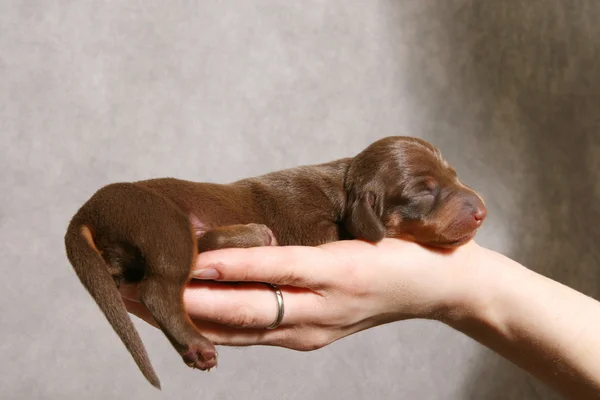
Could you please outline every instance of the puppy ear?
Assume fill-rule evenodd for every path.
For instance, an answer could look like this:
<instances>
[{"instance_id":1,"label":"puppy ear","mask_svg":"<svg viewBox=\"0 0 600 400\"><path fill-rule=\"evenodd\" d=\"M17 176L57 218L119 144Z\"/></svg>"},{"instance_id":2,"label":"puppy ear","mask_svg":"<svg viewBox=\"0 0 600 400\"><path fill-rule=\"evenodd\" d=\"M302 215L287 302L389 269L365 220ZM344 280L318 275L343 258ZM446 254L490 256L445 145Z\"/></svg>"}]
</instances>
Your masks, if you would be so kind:
<instances>
[{"instance_id":1,"label":"puppy ear","mask_svg":"<svg viewBox=\"0 0 600 400\"><path fill-rule=\"evenodd\" d=\"M351 201L346 216L345 227L352 236L357 239L362 239L371 242L378 242L385 237L386 230L380 219L377 215L374 208L376 199L373 192L359 193L357 197Z\"/></svg>"}]
</instances>

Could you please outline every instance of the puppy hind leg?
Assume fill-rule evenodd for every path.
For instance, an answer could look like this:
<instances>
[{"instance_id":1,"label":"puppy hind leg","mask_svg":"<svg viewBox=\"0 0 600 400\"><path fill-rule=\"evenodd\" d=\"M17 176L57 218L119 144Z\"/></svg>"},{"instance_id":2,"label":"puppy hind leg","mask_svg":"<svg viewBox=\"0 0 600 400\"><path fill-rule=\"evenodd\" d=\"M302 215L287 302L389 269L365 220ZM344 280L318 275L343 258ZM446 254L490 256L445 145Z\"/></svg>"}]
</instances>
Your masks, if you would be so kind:
<instances>
[{"instance_id":1,"label":"puppy hind leg","mask_svg":"<svg viewBox=\"0 0 600 400\"><path fill-rule=\"evenodd\" d=\"M183 360L188 366L202 370L207 370L217 365L217 352L210 340L202 335L190 319L183 302L183 292L190 277L190 271L197 254L196 239L187 217L173 208L163 208L160 213L155 213L152 224L148 226L148 232L144 246L143 252L146 262L146 274L139 287L140 299ZM157 229L162 234L156 235Z\"/></svg>"},{"instance_id":2,"label":"puppy hind leg","mask_svg":"<svg viewBox=\"0 0 600 400\"><path fill-rule=\"evenodd\" d=\"M185 310L183 303L183 288L188 276L187 273L181 275L176 279L167 279L157 276L151 276L144 280L140 286L140 295L141 301L150 312L156 322L188 366L202 370L208 370L217 365L217 353L214 345L197 331Z\"/></svg>"}]
</instances>

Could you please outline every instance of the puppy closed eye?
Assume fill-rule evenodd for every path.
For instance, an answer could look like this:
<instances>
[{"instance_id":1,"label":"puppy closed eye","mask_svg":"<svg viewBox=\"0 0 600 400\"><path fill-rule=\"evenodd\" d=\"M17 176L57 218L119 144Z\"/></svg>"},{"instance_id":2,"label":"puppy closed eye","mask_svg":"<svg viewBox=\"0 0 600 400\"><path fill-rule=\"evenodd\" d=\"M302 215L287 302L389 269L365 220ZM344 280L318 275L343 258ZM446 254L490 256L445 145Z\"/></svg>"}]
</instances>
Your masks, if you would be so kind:
<instances>
[{"instance_id":1,"label":"puppy closed eye","mask_svg":"<svg viewBox=\"0 0 600 400\"><path fill-rule=\"evenodd\" d=\"M411 200L419 202L423 201L428 202L437 197L439 193L440 189L439 185L436 181L432 180L423 180L414 185L408 196Z\"/></svg>"},{"instance_id":2,"label":"puppy closed eye","mask_svg":"<svg viewBox=\"0 0 600 400\"><path fill-rule=\"evenodd\" d=\"M433 178L429 177L422 179L420 186L421 186L421 193L425 194L429 194L435 196L439 193L440 187L439 183Z\"/></svg>"},{"instance_id":3,"label":"puppy closed eye","mask_svg":"<svg viewBox=\"0 0 600 400\"><path fill-rule=\"evenodd\" d=\"M436 201L436 196L432 191L427 191L415 197L415 203L417 203L420 210L424 213L431 211Z\"/></svg>"},{"instance_id":4,"label":"puppy closed eye","mask_svg":"<svg viewBox=\"0 0 600 400\"><path fill-rule=\"evenodd\" d=\"M424 217L432 211L435 207L440 190L439 184L432 178L425 178L415 185L413 194L409 197L410 199L406 206L408 213L414 218Z\"/></svg>"},{"instance_id":5,"label":"puppy closed eye","mask_svg":"<svg viewBox=\"0 0 600 400\"><path fill-rule=\"evenodd\" d=\"M435 203L435 198L432 196L427 196L425 197L413 198L408 202L396 208L397 212L401 215L403 220L420 220L426 217L433 211Z\"/></svg>"}]
</instances>

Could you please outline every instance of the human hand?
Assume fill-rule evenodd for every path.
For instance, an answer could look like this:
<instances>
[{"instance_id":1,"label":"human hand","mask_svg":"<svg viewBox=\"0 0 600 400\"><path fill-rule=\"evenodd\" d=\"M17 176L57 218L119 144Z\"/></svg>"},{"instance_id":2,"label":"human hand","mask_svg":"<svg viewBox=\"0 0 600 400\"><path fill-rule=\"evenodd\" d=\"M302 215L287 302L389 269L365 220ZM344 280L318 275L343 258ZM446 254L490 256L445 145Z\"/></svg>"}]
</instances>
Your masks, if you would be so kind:
<instances>
[{"instance_id":1,"label":"human hand","mask_svg":"<svg viewBox=\"0 0 600 400\"><path fill-rule=\"evenodd\" d=\"M435 251L399 239L385 239L375 245L357 240L335 242L316 247L291 246L217 250L200 254L192 274L203 274L189 284L184 293L184 303L188 314L204 335L216 344L234 346L273 345L299 350L317 349L339 339L362 330L386 323L411 318L443 319L447 313L460 308L460 303L468 301L469 261L481 248L472 242L452 251ZM147 310L138 302L135 287L125 287L121 290L128 311L156 326ZM264 329L274 321L277 314L277 304L272 288L257 282L266 282L278 285L283 294L285 311L281 325L273 330Z\"/></svg>"},{"instance_id":2,"label":"human hand","mask_svg":"<svg viewBox=\"0 0 600 400\"><path fill-rule=\"evenodd\" d=\"M598 343L600 324L596 323L600 314L600 302L535 272L500 254L470 242L452 251L435 251L399 239L385 239L375 245L359 241L335 242L316 247L265 247L246 249L225 249L200 254L193 272L214 270L206 278L218 281L194 280L184 292L184 301L187 311L202 333L216 344L234 346L271 345L300 350L317 349L346 336L377 325L412 318L438 319L481 343L550 385L569 398L598 398L600 383L600 347ZM138 301L135 287L121 289L128 311L153 324L152 317ZM267 282L279 285L284 297L285 313L282 324L274 330L264 329L275 320L277 305L272 290L265 285L249 282Z\"/></svg>"}]
</instances>

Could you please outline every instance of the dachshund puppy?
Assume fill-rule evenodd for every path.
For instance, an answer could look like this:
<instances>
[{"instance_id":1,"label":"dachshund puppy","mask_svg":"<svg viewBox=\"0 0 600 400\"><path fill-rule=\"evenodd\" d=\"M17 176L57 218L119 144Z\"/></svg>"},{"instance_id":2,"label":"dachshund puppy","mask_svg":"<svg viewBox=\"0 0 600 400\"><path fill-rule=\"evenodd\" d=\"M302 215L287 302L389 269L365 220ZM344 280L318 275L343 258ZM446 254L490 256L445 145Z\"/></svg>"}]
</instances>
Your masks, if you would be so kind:
<instances>
[{"instance_id":1,"label":"dachshund puppy","mask_svg":"<svg viewBox=\"0 0 600 400\"><path fill-rule=\"evenodd\" d=\"M338 240L359 239L375 243L386 237L408 239L427 246L450 248L460 246L473 238L486 216L486 206L477 193L459 181L454 170L431 144L416 138L396 136L378 140L354 157L316 165L292 168L227 184L199 183L168 178L107 185L96 192L78 211L70 222L65 237L67 256L81 282L96 302L149 382L159 389L160 384L140 338L129 317L118 290L120 284L139 284L140 299L186 364L205 371L217 364L215 346L197 330L185 312L182 297L198 252L233 247L249 247L275 245L297 245L314 246Z\"/></svg>"}]
</instances>

